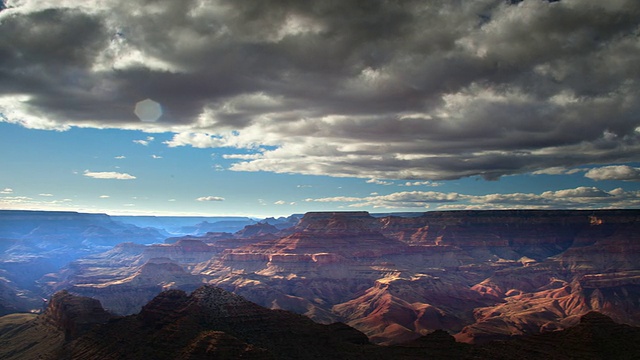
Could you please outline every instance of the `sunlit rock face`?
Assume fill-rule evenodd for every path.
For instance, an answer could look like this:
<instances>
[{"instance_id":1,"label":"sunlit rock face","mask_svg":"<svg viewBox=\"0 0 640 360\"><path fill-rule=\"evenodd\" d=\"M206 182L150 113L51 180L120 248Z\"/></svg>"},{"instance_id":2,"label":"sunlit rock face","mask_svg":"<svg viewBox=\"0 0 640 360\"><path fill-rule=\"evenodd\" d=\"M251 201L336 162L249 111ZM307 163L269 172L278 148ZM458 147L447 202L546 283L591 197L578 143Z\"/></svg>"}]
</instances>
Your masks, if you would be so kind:
<instances>
[{"instance_id":1,"label":"sunlit rock face","mask_svg":"<svg viewBox=\"0 0 640 360\"><path fill-rule=\"evenodd\" d=\"M276 229L264 224L255 224L232 236L213 234L172 240L171 244L146 246L131 244L117 246L111 251L75 262L44 280L51 289L68 288L84 295L103 292L103 302L108 309L130 295L137 287L149 292L138 298L138 309L155 289L188 287L203 282L225 288L267 308L291 310L323 323L343 321L365 333L375 343L392 344L412 339L441 328L455 335L458 341L481 342L515 335L553 331L575 325L581 315L593 310L600 311L621 322L640 325L640 263L637 239L640 211L517 211L435 212L413 217L375 217L365 212L308 213L292 228ZM144 265L152 268L154 259L167 258L162 270L145 273ZM133 303L119 308L126 313L136 309Z\"/></svg>"}]
</instances>

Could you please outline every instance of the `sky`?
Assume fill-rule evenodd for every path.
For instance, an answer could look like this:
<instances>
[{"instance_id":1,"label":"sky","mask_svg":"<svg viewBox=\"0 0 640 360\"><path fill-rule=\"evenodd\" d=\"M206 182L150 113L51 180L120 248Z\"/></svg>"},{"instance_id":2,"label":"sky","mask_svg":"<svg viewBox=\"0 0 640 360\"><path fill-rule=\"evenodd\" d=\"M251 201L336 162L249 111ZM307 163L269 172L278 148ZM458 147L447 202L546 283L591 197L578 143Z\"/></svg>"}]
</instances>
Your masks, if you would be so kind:
<instances>
[{"instance_id":1,"label":"sky","mask_svg":"<svg viewBox=\"0 0 640 360\"><path fill-rule=\"evenodd\" d=\"M640 208L640 1L632 0L337 1L69 0L6 0L0 6L0 209L62 210L116 214L278 216L311 211L363 210L373 212L395 212L476 209Z\"/></svg>"}]
</instances>

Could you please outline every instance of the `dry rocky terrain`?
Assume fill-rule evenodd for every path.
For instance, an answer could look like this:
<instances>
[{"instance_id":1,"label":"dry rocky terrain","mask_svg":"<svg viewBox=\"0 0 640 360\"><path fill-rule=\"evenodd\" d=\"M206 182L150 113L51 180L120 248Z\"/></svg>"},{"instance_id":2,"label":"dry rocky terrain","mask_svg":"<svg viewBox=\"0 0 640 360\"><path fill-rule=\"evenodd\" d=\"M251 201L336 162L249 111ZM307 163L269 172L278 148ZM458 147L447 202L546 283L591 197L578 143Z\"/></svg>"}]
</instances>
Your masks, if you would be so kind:
<instances>
[{"instance_id":1,"label":"dry rocky terrain","mask_svg":"<svg viewBox=\"0 0 640 360\"><path fill-rule=\"evenodd\" d=\"M375 217L365 212L307 213L295 226L283 229L265 224L250 225L237 234L208 233L204 235L170 239L164 244L145 245L123 243L106 252L81 258L40 280L50 294L66 288L71 293L99 299L107 310L123 315L136 313L161 290L172 289L192 290L204 282L225 289L267 308L289 310L325 324L341 321L366 334L373 343L389 345L406 342L439 329L445 330L461 342L480 343L522 335L556 331L577 325L583 315L595 310L607 315L617 322L640 326L640 221L640 210L570 211L515 211L473 211L433 212L411 217L390 216Z\"/></svg>"}]
</instances>

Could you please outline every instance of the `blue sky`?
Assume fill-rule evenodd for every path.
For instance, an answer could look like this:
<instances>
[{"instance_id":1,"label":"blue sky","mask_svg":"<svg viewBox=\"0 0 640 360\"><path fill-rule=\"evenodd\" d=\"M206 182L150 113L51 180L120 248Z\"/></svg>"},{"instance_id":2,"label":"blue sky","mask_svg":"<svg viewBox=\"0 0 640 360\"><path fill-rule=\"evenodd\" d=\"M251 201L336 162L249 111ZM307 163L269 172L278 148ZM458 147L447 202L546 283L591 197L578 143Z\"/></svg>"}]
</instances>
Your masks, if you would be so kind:
<instances>
[{"instance_id":1,"label":"blue sky","mask_svg":"<svg viewBox=\"0 0 640 360\"><path fill-rule=\"evenodd\" d=\"M241 7L229 2L159 1L152 8L131 2L116 4L93 2L4 1L0 13L0 54L0 209L68 210L117 214L278 216L320 210L366 210L371 212L524 208L637 208L640 204L640 77L639 2L541 1L506 2L489 0L474 2L411 2L361 7L354 2L308 5L264 1ZM150 119L135 109L141 101L162 110Z\"/></svg>"},{"instance_id":2,"label":"blue sky","mask_svg":"<svg viewBox=\"0 0 640 360\"><path fill-rule=\"evenodd\" d=\"M230 171L233 160L225 159L223 155L238 152L228 148L204 149L189 147L172 148L163 143L173 138L171 133L148 133L130 130L73 128L67 131L32 130L14 124L0 123L0 149L3 171L0 180L6 193L0 196L4 201L3 208L67 210L116 214L147 214L172 215L176 214L274 216L322 210L365 210L374 212L397 211L421 211L453 208L457 209L478 207L483 204L467 200L418 203L414 206L397 206L394 201L375 201L375 198L409 192L437 193L447 195L452 193L476 196L503 194L507 197L522 193L533 194L584 187L609 191L619 188L638 192L638 182L610 181L595 181L584 176L584 170L571 175L531 175L505 176L495 182L476 177L445 181L370 179L259 172ZM504 199L491 204L490 208L544 207L538 199L514 204ZM87 176L93 173L104 173L106 178ZM560 197L555 197L560 208L564 207ZM592 201L585 201L583 206L590 207ZM369 205L359 205L367 202L366 198L372 198ZM362 198L354 201L346 198Z\"/></svg>"}]
</instances>

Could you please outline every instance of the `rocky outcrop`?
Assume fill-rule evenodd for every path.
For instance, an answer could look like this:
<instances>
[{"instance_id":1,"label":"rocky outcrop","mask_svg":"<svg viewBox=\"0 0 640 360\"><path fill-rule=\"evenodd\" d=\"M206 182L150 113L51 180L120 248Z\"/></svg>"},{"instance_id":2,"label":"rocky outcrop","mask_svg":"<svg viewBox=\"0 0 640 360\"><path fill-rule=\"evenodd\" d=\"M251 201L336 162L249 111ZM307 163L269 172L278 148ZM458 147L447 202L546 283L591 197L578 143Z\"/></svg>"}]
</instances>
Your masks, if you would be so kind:
<instances>
[{"instance_id":1,"label":"rocky outcrop","mask_svg":"<svg viewBox=\"0 0 640 360\"><path fill-rule=\"evenodd\" d=\"M598 312L588 312L576 320L576 325L564 330L543 333L530 336L520 336L512 338L508 341L493 342L480 346L486 358L497 359L527 359L542 358L565 359L633 359L640 355L640 328L615 323L612 319Z\"/></svg>"},{"instance_id":2,"label":"rocky outcrop","mask_svg":"<svg viewBox=\"0 0 640 360\"><path fill-rule=\"evenodd\" d=\"M562 330L531 336L517 336L505 341L476 345L457 343L451 335L441 330L432 331L413 341L393 346L383 347L370 344L365 335L342 323L323 325L317 324L304 317L286 311L265 309L219 288L204 286L190 294L177 290L164 291L144 306L140 314L110 319L95 302L63 292L55 294L46 314L20 316L16 314L0 318L0 358L11 360L20 359L125 359L287 359L497 359L512 360L544 358L563 359L632 359L640 356L640 328L617 324L611 319L599 313L590 312L578 319L575 326Z\"/></svg>"},{"instance_id":3,"label":"rocky outcrop","mask_svg":"<svg viewBox=\"0 0 640 360\"><path fill-rule=\"evenodd\" d=\"M273 235L279 232L281 229L277 228L277 227L266 222L260 222L255 224L246 226L241 230L235 233L235 237L240 238L260 237L264 237L269 235Z\"/></svg>"},{"instance_id":4,"label":"rocky outcrop","mask_svg":"<svg viewBox=\"0 0 640 360\"><path fill-rule=\"evenodd\" d=\"M526 274L519 274L524 277L520 282L504 279L499 276L481 283L487 288L504 302L488 307L479 307L474 310L475 321L455 336L458 341L482 343L492 340L510 338L516 335L531 334L559 330L575 325L580 317L590 311L598 311L604 313L622 323L640 324L640 306L637 301L640 297L640 287L636 283L635 277L622 274L592 275L573 277L573 281L569 282L555 277L544 279L541 272L537 280L527 281ZM513 274L503 274L500 276L513 276ZM476 290L480 287L475 285Z\"/></svg>"},{"instance_id":5,"label":"rocky outcrop","mask_svg":"<svg viewBox=\"0 0 640 360\"><path fill-rule=\"evenodd\" d=\"M436 329L447 329L454 332L462 329L465 325L472 321L472 312L474 308L481 307L487 304L495 303L496 299L478 293L459 283L451 283L449 279L445 280L435 276L422 274L411 278L390 277L379 280L361 296L333 307L333 311L341 316L347 323L368 335L373 342L386 345L404 342L428 333Z\"/></svg>"},{"instance_id":6,"label":"rocky outcrop","mask_svg":"<svg viewBox=\"0 0 640 360\"><path fill-rule=\"evenodd\" d=\"M84 334L97 324L102 324L113 316L103 309L99 301L92 298L75 296L66 291L62 291L55 294L50 301L48 307L43 316L44 319L63 331L67 340L72 339Z\"/></svg>"},{"instance_id":7,"label":"rocky outcrop","mask_svg":"<svg viewBox=\"0 0 640 360\"><path fill-rule=\"evenodd\" d=\"M322 325L314 323L305 317L284 311L265 309L238 296L215 287L206 286L198 289L189 295L178 290L163 292L142 308L139 314L106 325L71 345L71 354L74 359L105 358L133 359L138 358L172 359L204 353L217 358L230 354L239 358L274 358L281 359L346 358L359 347L368 344L366 336L345 325ZM121 346L113 346L115 341L121 341ZM110 339L117 334L117 339Z\"/></svg>"}]
</instances>

